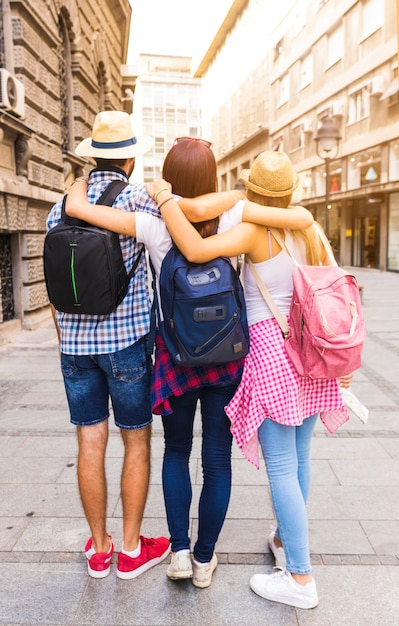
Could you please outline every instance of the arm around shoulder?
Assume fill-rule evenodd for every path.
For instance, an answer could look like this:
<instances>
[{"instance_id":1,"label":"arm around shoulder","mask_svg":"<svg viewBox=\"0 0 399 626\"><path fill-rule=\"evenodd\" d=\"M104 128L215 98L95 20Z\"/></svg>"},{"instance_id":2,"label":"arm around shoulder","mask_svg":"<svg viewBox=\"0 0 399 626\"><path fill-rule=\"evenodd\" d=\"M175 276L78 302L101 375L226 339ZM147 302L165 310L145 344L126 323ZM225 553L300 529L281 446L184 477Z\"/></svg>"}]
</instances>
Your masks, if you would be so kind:
<instances>
[{"instance_id":1,"label":"arm around shoulder","mask_svg":"<svg viewBox=\"0 0 399 626\"><path fill-rule=\"evenodd\" d=\"M246 201L244 206L243 215L243 221L244 221L277 228L286 228L298 230L306 229L313 224L314 220L310 211L303 207L299 206L291 206L286 208L263 206L250 201Z\"/></svg>"}]
</instances>

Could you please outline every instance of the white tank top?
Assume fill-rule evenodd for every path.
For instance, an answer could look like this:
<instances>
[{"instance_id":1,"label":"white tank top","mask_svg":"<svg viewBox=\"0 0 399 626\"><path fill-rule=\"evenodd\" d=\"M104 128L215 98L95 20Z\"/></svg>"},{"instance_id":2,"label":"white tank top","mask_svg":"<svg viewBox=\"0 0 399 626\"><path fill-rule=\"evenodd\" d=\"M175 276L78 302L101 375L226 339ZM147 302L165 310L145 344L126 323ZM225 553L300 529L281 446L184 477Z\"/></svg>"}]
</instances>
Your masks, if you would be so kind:
<instances>
[{"instance_id":1,"label":"white tank top","mask_svg":"<svg viewBox=\"0 0 399 626\"><path fill-rule=\"evenodd\" d=\"M266 261L254 264L258 274L270 293L275 303L282 314L286 316L289 312L293 292L292 273L295 267L295 263L286 251L282 250L277 256L273 257ZM248 265L244 264L243 279L247 309L248 323L251 325L265 319L274 317L257 286ZM284 231L287 245L290 251L294 256L298 263L302 264L306 262L305 250L296 243L289 231Z\"/></svg>"}]
</instances>

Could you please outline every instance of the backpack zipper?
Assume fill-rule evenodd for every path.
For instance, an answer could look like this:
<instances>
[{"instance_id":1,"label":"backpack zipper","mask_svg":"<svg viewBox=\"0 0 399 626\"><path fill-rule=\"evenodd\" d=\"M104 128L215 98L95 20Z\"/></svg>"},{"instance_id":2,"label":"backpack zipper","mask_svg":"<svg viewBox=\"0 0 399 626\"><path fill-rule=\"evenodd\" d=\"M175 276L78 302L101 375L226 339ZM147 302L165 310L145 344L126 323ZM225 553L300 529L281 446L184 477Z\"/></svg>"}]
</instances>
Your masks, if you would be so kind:
<instances>
[{"instance_id":1,"label":"backpack zipper","mask_svg":"<svg viewBox=\"0 0 399 626\"><path fill-rule=\"evenodd\" d=\"M236 311L233 315L221 329L211 337L204 343L201 345L196 347L194 351L194 355L202 351L207 345L215 340L218 336L220 334L224 332L226 328L227 328L236 320L238 316L237 312Z\"/></svg>"},{"instance_id":2,"label":"backpack zipper","mask_svg":"<svg viewBox=\"0 0 399 626\"><path fill-rule=\"evenodd\" d=\"M75 252L74 248L76 247L76 244L70 244L71 250L71 261L70 265L71 275L71 280L74 298L75 301L74 306L80 306L80 302L79 304L77 289L75 273Z\"/></svg>"}]
</instances>

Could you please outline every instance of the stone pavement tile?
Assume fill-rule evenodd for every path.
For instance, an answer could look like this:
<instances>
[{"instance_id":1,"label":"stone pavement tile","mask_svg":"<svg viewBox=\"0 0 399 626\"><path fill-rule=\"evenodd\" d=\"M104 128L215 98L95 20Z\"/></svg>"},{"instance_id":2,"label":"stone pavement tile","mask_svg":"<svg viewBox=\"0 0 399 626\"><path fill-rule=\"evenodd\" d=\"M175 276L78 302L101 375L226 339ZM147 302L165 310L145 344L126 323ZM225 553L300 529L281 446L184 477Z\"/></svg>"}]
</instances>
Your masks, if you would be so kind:
<instances>
[{"instance_id":1,"label":"stone pavement tile","mask_svg":"<svg viewBox=\"0 0 399 626\"><path fill-rule=\"evenodd\" d=\"M260 466L259 470L242 457L241 459L233 459L232 466L232 478L233 490L235 485L246 485L250 486L255 485L268 485L268 480L263 459L260 460Z\"/></svg>"},{"instance_id":2,"label":"stone pavement tile","mask_svg":"<svg viewBox=\"0 0 399 626\"><path fill-rule=\"evenodd\" d=\"M0 458L11 457L20 453L18 451L22 445L23 446L24 442L24 438L22 437L4 436L0 436ZM0 419L0 424L2 423Z\"/></svg>"},{"instance_id":3,"label":"stone pavement tile","mask_svg":"<svg viewBox=\"0 0 399 626\"><path fill-rule=\"evenodd\" d=\"M312 520L309 521L309 532L310 550L312 554L334 554L338 555L351 554L374 554L374 550L362 525L357 520L344 520L340 521L332 520Z\"/></svg>"},{"instance_id":4,"label":"stone pavement tile","mask_svg":"<svg viewBox=\"0 0 399 626\"><path fill-rule=\"evenodd\" d=\"M83 552L84 547L90 534L87 523L82 512L80 517L59 518L59 517L31 518L29 523L21 534L13 549L14 552ZM109 532L113 535L113 529L118 527L119 521L115 519L113 528L111 519L109 525Z\"/></svg>"},{"instance_id":5,"label":"stone pavement tile","mask_svg":"<svg viewBox=\"0 0 399 626\"><path fill-rule=\"evenodd\" d=\"M275 523L274 519L265 519L261 520L247 519L239 519L241 520L226 518L216 546L216 552L230 554L236 553L243 554L260 554L264 555L270 553L267 543L271 528ZM194 519L193 526L193 537L197 537L198 521Z\"/></svg>"},{"instance_id":6,"label":"stone pavement tile","mask_svg":"<svg viewBox=\"0 0 399 626\"><path fill-rule=\"evenodd\" d=\"M338 460L340 461L331 460L330 462L333 469L336 474L341 485L362 485L371 486L386 485L399 486L399 460L385 459L377 459L370 457L374 459L371 463L369 459Z\"/></svg>"},{"instance_id":7,"label":"stone pavement tile","mask_svg":"<svg viewBox=\"0 0 399 626\"><path fill-rule=\"evenodd\" d=\"M26 483L24 484L52 483L57 481L65 467L66 460L62 457L56 458L34 457L9 457L7 458L0 458L0 483L7 484Z\"/></svg>"},{"instance_id":8,"label":"stone pavement tile","mask_svg":"<svg viewBox=\"0 0 399 626\"><path fill-rule=\"evenodd\" d=\"M75 517L82 515L80 500L76 480L74 484L36 484L33 489L31 484L18 484L8 485L0 484L0 494L1 510L2 516L11 517L19 516L21 517L33 515L37 517ZM109 487L109 510L113 512L119 497L119 485L111 485Z\"/></svg>"},{"instance_id":9,"label":"stone pavement tile","mask_svg":"<svg viewBox=\"0 0 399 626\"><path fill-rule=\"evenodd\" d=\"M81 517L59 518L60 517L33 518L16 521L9 518L0 518L1 528L6 524L10 525L14 523L12 551L12 556L21 552L28 553L42 552L47 553L75 553L84 560L83 549L90 535L90 530L82 512ZM154 518L156 519L144 518L141 533L148 537L169 536L166 519ZM108 517L107 522L107 529L113 538L116 552L121 548L123 536L122 518ZM0 550L7 550L6 545L3 549L3 536L0 542Z\"/></svg>"},{"instance_id":10,"label":"stone pavement tile","mask_svg":"<svg viewBox=\"0 0 399 626\"><path fill-rule=\"evenodd\" d=\"M364 529L371 544L378 555L389 555L399 557L399 521L370 521L366 520L361 522Z\"/></svg>"},{"instance_id":11,"label":"stone pavement tile","mask_svg":"<svg viewBox=\"0 0 399 626\"><path fill-rule=\"evenodd\" d=\"M381 445L387 452L392 459L394 459L398 460L399 458L399 437L395 438L380 438L378 439Z\"/></svg>"},{"instance_id":12,"label":"stone pavement tile","mask_svg":"<svg viewBox=\"0 0 399 626\"><path fill-rule=\"evenodd\" d=\"M47 409L43 410L30 408L18 408L14 410L7 410L3 411L0 417L0 422L3 433L15 433L20 435L24 433L41 434L54 434L58 432L64 432L68 429L69 423L69 414L67 409L61 408L57 410L53 410Z\"/></svg>"},{"instance_id":13,"label":"stone pavement tile","mask_svg":"<svg viewBox=\"0 0 399 626\"><path fill-rule=\"evenodd\" d=\"M377 626L396 623L398 610L397 591L399 583L399 568L366 566L314 566L313 571L318 586L319 604L315 609L306 611L267 601L254 594L249 587L249 579L255 573L271 572L270 568L257 565L218 565L211 587L203 590L195 589L190 581L171 582L166 579L166 563L161 564L132 581L119 581L112 572L107 578L98 581L87 578L85 564L39 564L34 565L8 564L4 565L6 600L2 609L3 623L52 625L107 626L204 626L222 626L272 624L283 626ZM29 601L17 602L20 588L29 589Z\"/></svg>"},{"instance_id":14,"label":"stone pavement tile","mask_svg":"<svg viewBox=\"0 0 399 626\"><path fill-rule=\"evenodd\" d=\"M354 520L399 520L399 487L377 486L324 486L314 485L310 493L308 504L308 511L309 519Z\"/></svg>"},{"instance_id":15,"label":"stone pavement tile","mask_svg":"<svg viewBox=\"0 0 399 626\"><path fill-rule=\"evenodd\" d=\"M57 393L43 392L35 385L32 389L24 393L19 393L14 403L15 408L29 406L33 408L35 407L47 409L48 408L56 409L65 407L65 401L60 392ZM51 383L46 383L47 387Z\"/></svg>"},{"instance_id":16,"label":"stone pavement tile","mask_svg":"<svg viewBox=\"0 0 399 626\"><path fill-rule=\"evenodd\" d=\"M367 566L314 566L313 572L317 585L319 597L319 605L315 609L306 611L301 609L297 611L299 626L380 626L384 624L397 624L399 607L398 593L399 585L399 567Z\"/></svg>"},{"instance_id":17,"label":"stone pavement tile","mask_svg":"<svg viewBox=\"0 0 399 626\"><path fill-rule=\"evenodd\" d=\"M14 456L19 457L30 457L61 458L59 457L68 458L73 457L77 451L76 433L70 435L54 435L50 433L47 435L36 435L32 434L23 438L20 445L15 452ZM19 438L13 438L16 440Z\"/></svg>"},{"instance_id":18,"label":"stone pavement tile","mask_svg":"<svg viewBox=\"0 0 399 626\"><path fill-rule=\"evenodd\" d=\"M4 359L4 350L0 352L0 377L2 380L6 379L12 381L14 380L21 381L22 385L26 381L35 381L39 380L46 381L58 381L62 383L62 375L60 369L58 356L52 356L51 352L46 350L36 352L32 350L11 349L7 351L7 357Z\"/></svg>"},{"instance_id":19,"label":"stone pavement tile","mask_svg":"<svg viewBox=\"0 0 399 626\"><path fill-rule=\"evenodd\" d=\"M0 517L0 551L12 551L17 541L30 522L30 518L26 517L11 517Z\"/></svg>"},{"instance_id":20,"label":"stone pavement tile","mask_svg":"<svg viewBox=\"0 0 399 626\"><path fill-rule=\"evenodd\" d=\"M227 518L240 519L273 519L271 500L269 490L264 486L247 486L235 485L232 490L229 507L227 514Z\"/></svg>"},{"instance_id":21,"label":"stone pavement tile","mask_svg":"<svg viewBox=\"0 0 399 626\"><path fill-rule=\"evenodd\" d=\"M79 609L80 602L87 583L87 577L84 573L84 565L70 564L54 564L32 563L26 564L2 563L2 582L0 610L0 623L10 625L19 624L45 626L65 625L74 624L74 617Z\"/></svg>"},{"instance_id":22,"label":"stone pavement tile","mask_svg":"<svg viewBox=\"0 0 399 626\"><path fill-rule=\"evenodd\" d=\"M359 438L355 439L350 437L336 437L332 436L327 438L317 437L313 438L311 451L312 467L314 467L314 459L322 459L335 460L342 459L346 460L371 459L388 459L389 457L383 445L382 441L375 438Z\"/></svg>"},{"instance_id":23,"label":"stone pavement tile","mask_svg":"<svg viewBox=\"0 0 399 626\"><path fill-rule=\"evenodd\" d=\"M396 437L397 436L399 424L398 419L398 414L399 408L388 408L383 407L379 408L373 408L370 412L367 424L362 429L362 424L357 420L360 425L356 430L364 436L364 433L370 434L371 433L378 433L383 432L388 435L391 434ZM346 424L342 427L345 428Z\"/></svg>"},{"instance_id":24,"label":"stone pavement tile","mask_svg":"<svg viewBox=\"0 0 399 626\"><path fill-rule=\"evenodd\" d=\"M122 438L120 434L119 429L115 432L111 432L110 428L110 434L108 442L106 454L107 458L111 458L114 457L118 458L122 458L124 453L124 447ZM75 428L72 424L71 426L72 430L76 442L75 447L75 451L77 455L78 448L76 439Z\"/></svg>"},{"instance_id":25,"label":"stone pavement tile","mask_svg":"<svg viewBox=\"0 0 399 626\"><path fill-rule=\"evenodd\" d=\"M117 626L188 626L240 626L244 623L256 626L260 624L279 624L279 626L297 626L296 609L276 603L268 603L254 594L249 587L250 576L260 570L258 566L219 564L214 574L212 585L206 589L196 589L189 580L181 581L169 581L166 576L166 564L162 563L133 581L119 581L112 575L100 582L90 581L79 608L76 618L78 625Z\"/></svg>"},{"instance_id":26,"label":"stone pavement tile","mask_svg":"<svg viewBox=\"0 0 399 626\"><path fill-rule=\"evenodd\" d=\"M380 380L371 380L369 379L364 381L364 383L359 383L355 386L353 386L352 391L367 408L372 411L374 407L378 408L385 407L387 408L392 407L399 407L396 399L390 398L385 389L381 385ZM379 372L384 371L384 367L380 367L376 370Z\"/></svg>"},{"instance_id":27,"label":"stone pavement tile","mask_svg":"<svg viewBox=\"0 0 399 626\"><path fill-rule=\"evenodd\" d=\"M338 483L337 477L333 471L329 461L316 460L312 460L312 485L337 485Z\"/></svg>"}]
</instances>

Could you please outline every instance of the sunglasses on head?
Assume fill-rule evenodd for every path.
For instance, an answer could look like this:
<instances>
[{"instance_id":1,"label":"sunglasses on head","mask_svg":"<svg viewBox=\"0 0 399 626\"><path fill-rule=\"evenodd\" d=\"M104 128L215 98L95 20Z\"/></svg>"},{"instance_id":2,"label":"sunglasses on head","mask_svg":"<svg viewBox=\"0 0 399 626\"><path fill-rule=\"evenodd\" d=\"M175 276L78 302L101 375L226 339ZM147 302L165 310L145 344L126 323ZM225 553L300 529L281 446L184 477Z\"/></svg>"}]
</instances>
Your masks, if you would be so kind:
<instances>
[{"instance_id":1,"label":"sunglasses on head","mask_svg":"<svg viewBox=\"0 0 399 626\"><path fill-rule=\"evenodd\" d=\"M179 137L174 140L174 144L181 143L179 142L186 141L196 141L201 143L207 147L210 148L212 147L212 142L199 138L190 137L184 136L186 137Z\"/></svg>"}]
</instances>

